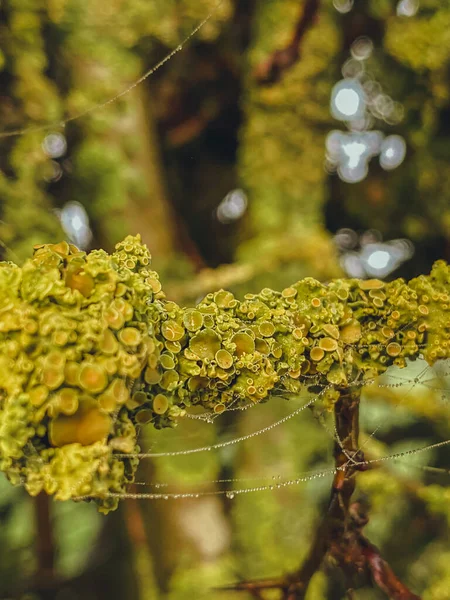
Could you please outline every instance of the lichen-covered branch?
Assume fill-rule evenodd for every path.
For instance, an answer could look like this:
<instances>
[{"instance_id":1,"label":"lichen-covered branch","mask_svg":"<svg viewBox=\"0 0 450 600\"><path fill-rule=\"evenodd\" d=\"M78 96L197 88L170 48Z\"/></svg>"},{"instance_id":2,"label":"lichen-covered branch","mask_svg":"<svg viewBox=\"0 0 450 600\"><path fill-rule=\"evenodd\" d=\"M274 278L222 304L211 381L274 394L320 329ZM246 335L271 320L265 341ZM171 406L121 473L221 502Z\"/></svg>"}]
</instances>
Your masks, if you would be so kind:
<instances>
[{"instance_id":1,"label":"lichen-covered branch","mask_svg":"<svg viewBox=\"0 0 450 600\"><path fill-rule=\"evenodd\" d=\"M406 284L402 279L387 283L377 280L336 280L324 285L309 277L279 292L264 288L258 295L247 294L241 302L224 290L209 294L194 308L184 309L164 297L157 274L150 270L150 254L139 238L129 236L110 255L100 249L87 254L66 243L40 246L22 268L10 263L0 263L0 467L14 484L23 484L33 496L43 490L61 500L90 495L105 512L117 505L118 500L109 494L123 492L133 477L137 464L136 425L150 421L157 428L173 426L193 404L218 414L230 406L267 400L274 387L294 394L312 383L328 388L325 396L331 405L339 399L339 389L372 379L393 364L401 367L421 354L430 364L450 356L449 266L439 261L429 276L421 276Z\"/></svg>"}]
</instances>

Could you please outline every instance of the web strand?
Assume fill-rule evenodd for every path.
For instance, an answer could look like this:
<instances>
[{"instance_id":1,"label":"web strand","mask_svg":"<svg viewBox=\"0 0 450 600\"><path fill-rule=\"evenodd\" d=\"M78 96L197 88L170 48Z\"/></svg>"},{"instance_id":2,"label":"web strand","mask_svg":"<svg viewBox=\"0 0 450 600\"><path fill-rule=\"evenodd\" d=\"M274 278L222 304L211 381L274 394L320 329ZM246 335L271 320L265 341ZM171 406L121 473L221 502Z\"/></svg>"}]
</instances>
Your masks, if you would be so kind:
<instances>
[{"instance_id":1,"label":"web strand","mask_svg":"<svg viewBox=\"0 0 450 600\"><path fill-rule=\"evenodd\" d=\"M109 498L130 499L147 499L152 500L165 499L179 499L196 498L208 496L220 496L224 495L231 499L238 495L267 491L300 485L316 479L334 475L340 471L345 471L349 465L345 464L340 467L327 469L313 472L309 474L281 481L277 483L229 490L211 490L195 492L139 493L128 492L122 493L109 493L104 496ZM391 454L381 457L373 459L361 461L355 461L354 467L369 466L390 461L399 461L409 456L450 445L450 439L417 448ZM202 482L202 485L208 484L230 482L243 482L251 480L249 479L238 479L220 480L213 480L206 482ZM85 500L91 498L90 496L82 496L74 499L79 500ZM160 487L167 486L170 484L155 484Z\"/></svg>"},{"instance_id":2,"label":"web strand","mask_svg":"<svg viewBox=\"0 0 450 600\"><path fill-rule=\"evenodd\" d=\"M114 456L121 458L129 458L131 457L141 459L152 458L169 457L189 455L223 448L234 445L265 433L283 424L296 416L315 402L317 398L313 398L309 402L293 411L293 412L277 421L254 432L230 440L196 448L185 450L181 450L166 452L158 452L156 453L148 452L132 454L117 454Z\"/></svg>"},{"instance_id":3,"label":"web strand","mask_svg":"<svg viewBox=\"0 0 450 600\"><path fill-rule=\"evenodd\" d=\"M87 109L77 114L60 121L55 121L41 125L32 126L6 131L0 131L0 139L5 138L18 136L32 132L36 132L65 127L69 123L82 118L113 103L128 94L152 75L184 48L184 47L204 26L216 13L225 0L219 0L215 6L211 11L182 41L177 47L172 50L162 59L155 65L149 69L136 80L114 96Z\"/></svg>"},{"instance_id":4,"label":"web strand","mask_svg":"<svg viewBox=\"0 0 450 600\"><path fill-rule=\"evenodd\" d=\"M142 499L169 499L188 498L214 495L218 496L225 495L230 498L240 494L265 491L272 491L279 488L297 485L322 477L334 475L340 470L348 469L350 465L354 468L362 466L372 466L390 461L394 461L403 464L408 457L450 445L450 440L446 440L368 460L357 460L353 457L348 456L348 462L339 468L331 468L319 471L309 471L294 478L263 485L252 485L243 488L211 490L194 492L169 492L165 493L153 492L128 492L116 495L117 498ZM395 384L376 382L380 388L407 388L402 394L401 399L392 410L396 411L405 406L407 399L418 384L434 392L440 389L444 393L449 391L437 387L433 384L438 374L434 373L430 378L426 375L432 368L427 365L421 371L410 378L403 378L387 373L390 378L398 380ZM249 439L255 435L260 435L282 424L291 419L306 408L313 405L320 397L327 387L309 402L280 420L255 432L230 441L185 451L158 453L144 453L144 457L174 456L188 453L205 451L230 445ZM219 479L205 481L195 484L201 487L208 485L216 485L225 486L267 481L271 476L260 476L262 477ZM177 484L138 482L138 486L147 485L156 489L172 487ZM450 470L424 465L423 470L435 473L450 474ZM362 450L381 427L381 422L361 445ZM337 432L327 431L330 437L339 444L340 441ZM361 387L375 383L375 379L368 382L360 382ZM441 379L449 374L443 371L438 375ZM277 476L272 476L272 480L277 480Z\"/></svg>"}]
</instances>

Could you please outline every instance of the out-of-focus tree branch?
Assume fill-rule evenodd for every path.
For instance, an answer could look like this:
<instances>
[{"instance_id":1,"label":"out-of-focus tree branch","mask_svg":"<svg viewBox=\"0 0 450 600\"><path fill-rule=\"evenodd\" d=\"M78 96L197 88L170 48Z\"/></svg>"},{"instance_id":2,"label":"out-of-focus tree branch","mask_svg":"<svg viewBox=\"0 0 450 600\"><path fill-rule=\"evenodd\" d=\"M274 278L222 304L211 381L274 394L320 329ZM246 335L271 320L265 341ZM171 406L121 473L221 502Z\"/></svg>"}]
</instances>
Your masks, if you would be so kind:
<instances>
[{"instance_id":1,"label":"out-of-focus tree branch","mask_svg":"<svg viewBox=\"0 0 450 600\"><path fill-rule=\"evenodd\" d=\"M320 5L320 0L307 0L301 11L300 16L297 22L291 42L284 48L277 50L267 59L263 62L259 64L255 70L255 77L261 85L270 85L275 83L280 80L284 72L294 65L299 59L301 54L300 49L301 42L305 34L315 21Z\"/></svg>"}]
</instances>

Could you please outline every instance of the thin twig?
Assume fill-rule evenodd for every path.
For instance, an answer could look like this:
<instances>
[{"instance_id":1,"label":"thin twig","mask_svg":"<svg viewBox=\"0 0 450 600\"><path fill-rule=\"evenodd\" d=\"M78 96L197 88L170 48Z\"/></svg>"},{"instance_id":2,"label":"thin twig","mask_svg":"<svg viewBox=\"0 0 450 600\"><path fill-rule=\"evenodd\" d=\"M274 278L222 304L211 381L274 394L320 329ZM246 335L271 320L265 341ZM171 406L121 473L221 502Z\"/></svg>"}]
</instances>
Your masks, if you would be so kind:
<instances>
[{"instance_id":1,"label":"thin twig","mask_svg":"<svg viewBox=\"0 0 450 600\"><path fill-rule=\"evenodd\" d=\"M255 68L255 77L258 82L263 85L270 85L279 81L284 71L293 66L300 59L300 44L305 34L312 25L316 18L320 5L320 0L307 0L301 12L300 18L298 19L292 40L285 48L276 51L266 60Z\"/></svg>"},{"instance_id":2,"label":"thin twig","mask_svg":"<svg viewBox=\"0 0 450 600\"><path fill-rule=\"evenodd\" d=\"M390 566L382 557L377 547L370 543L364 536L360 536L360 541L363 555L366 559L367 565L374 581L379 588L386 593L391 600L420 600L420 597L412 592L398 579Z\"/></svg>"},{"instance_id":3,"label":"thin twig","mask_svg":"<svg viewBox=\"0 0 450 600\"><path fill-rule=\"evenodd\" d=\"M49 496L42 491L33 500L35 516L36 530L36 544L35 542L37 568L32 583L34 590L38 592L43 600L50 600L54 598L59 582L55 572L55 547L52 522L51 517L51 509Z\"/></svg>"},{"instance_id":4,"label":"thin twig","mask_svg":"<svg viewBox=\"0 0 450 600\"><path fill-rule=\"evenodd\" d=\"M334 407L336 435L334 451L336 473L334 477L328 509L317 530L308 556L298 571L283 578L241 582L223 589L256 593L255 597L261 597L261 590L278 589L282 594L283 600L304 600L310 582L313 576L321 567L327 556L333 557L344 574L349 584L347 592L351 599L354 590L350 585L356 574L364 572L392 600L420 600L419 596L410 591L396 576L377 548L367 540L361 531L368 521L367 511L361 502L350 504L355 487L355 474L367 468L359 443L359 415L360 389L340 389L340 397Z\"/></svg>"}]
</instances>

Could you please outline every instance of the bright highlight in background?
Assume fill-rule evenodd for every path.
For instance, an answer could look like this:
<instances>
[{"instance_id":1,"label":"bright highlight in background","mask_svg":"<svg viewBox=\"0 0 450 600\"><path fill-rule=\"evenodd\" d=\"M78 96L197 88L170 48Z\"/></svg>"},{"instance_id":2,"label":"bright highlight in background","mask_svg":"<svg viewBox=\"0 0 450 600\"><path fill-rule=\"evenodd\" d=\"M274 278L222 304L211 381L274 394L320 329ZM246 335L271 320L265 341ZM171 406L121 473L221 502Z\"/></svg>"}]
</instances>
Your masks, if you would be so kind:
<instances>
[{"instance_id":1,"label":"bright highlight in background","mask_svg":"<svg viewBox=\"0 0 450 600\"><path fill-rule=\"evenodd\" d=\"M59 158L65 154L67 149L67 144L66 139L64 135L60 133L49 133L44 139L42 143L42 147L44 151L49 157L54 158Z\"/></svg>"},{"instance_id":2,"label":"bright highlight in background","mask_svg":"<svg viewBox=\"0 0 450 600\"><path fill-rule=\"evenodd\" d=\"M344 79L337 83L332 90L331 101L331 112L334 118L341 120L351 120L360 118L364 115L365 109L365 96L364 91L360 83L354 79Z\"/></svg>"},{"instance_id":3,"label":"bright highlight in background","mask_svg":"<svg viewBox=\"0 0 450 600\"><path fill-rule=\"evenodd\" d=\"M337 168L338 175L344 181L350 183L356 183L363 180L366 176L368 172L368 164L371 158L379 153L382 136L381 132L375 131L353 132L345 133L334 129L328 136L326 141L327 155L327 160L331 167Z\"/></svg>"},{"instance_id":4,"label":"bright highlight in background","mask_svg":"<svg viewBox=\"0 0 450 600\"><path fill-rule=\"evenodd\" d=\"M337 11L343 14L350 12L353 7L354 1L355 0L333 0L333 5Z\"/></svg>"},{"instance_id":5,"label":"bright highlight in background","mask_svg":"<svg viewBox=\"0 0 450 600\"><path fill-rule=\"evenodd\" d=\"M383 242L381 234L378 230L373 229L366 231L359 235L353 230L349 228L344 228L337 231L334 238L335 243L341 254L340 262L349 277L363 278L369 277L384 278L413 256L414 252L414 247L411 241L406 239L399 239Z\"/></svg>"},{"instance_id":6,"label":"bright highlight in background","mask_svg":"<svg viewBox=\"0 0 450 600\"><path fill-rule=\"evenodd\" d=\"M381 144L380 155L380 164L384 170L389 170L394 169L402 163L406 154L406 144L404 139L398 135L392 135L385 138Z\"/></svg>"},{"instance_id":7,"label":"bright highlight in background","mask_svg":"<svg viewBox=\"0 0 450 600\"><path fill-rule=\"evenodd\" d=\"M373 51L373 42L369 37L365 36L361 36L354 41L351 46L351 54L353 58L360 61L365 60L369 58Z\"/></svg>"},{"instance_id":8,"label":"bright highlight in background","mask_svg":"<svg viewBox=\"0 0 450 600\"><path fill-rule=\"evenodd\" d=\"M219 221L226 224L241 218L245 212L247 207L247 197L245 193L242 189L235 189L228 193L220 203L216 211L216 215Z\"/></svg>"},{"instance_id":9,"label":"bright highlight in background","mask_svg":"<svg viewBox=\"0 0 450 600\"><path fill-rule=\"evenodd\" d=\"M344 182L351 183L357 183L363 180L367 176L368 170L368 166L366 161L365 161L358 164L354 167L350 167L349 165L343 165L338 168L338 172L339 176Z\"/></svg>"},{"instance_id":10,"label":"bright highlight in background","mask_svg":"<svg viewBox=\"0 0 450 600\"><path fill-rule=\"evenodd\" d=\"M415 16L419 8L419 0L400 0L397 6L396 12L398 16L403 16L410 17Z\"/></svg>"},{"instance_id":11,"label":"bright highlight in background","mask_svg":"<svg viewBox=\"0 0 450 600\"><path fill-rule=\"evenodd\" d=\"M414 251L412 244L405 240L395 240L385 243L370 243L364 246L361 251L360 256L361 263L366 273L370 277L384 278L400 266L403 262L411 257Z\"/></svg>"},{"instance_id":12,"label":"bright highlight in background","mask_svg":"<svg viewBox=\"0 0 450 600\"><path fill-rule=\"evenodd\" d=\"M377 270L381 270L386 268L389 263L390 259L390 253L384 250L377 250L368 256L367 263L370 268Z\"/></svg>"},{"instance_id":13,"label":"bright highlight in background","mask_svg":"<svg viewBox=\"0 0 450 600\"><path fill-rule=\"evenodd\" d=\"M89 224L89 218L83 206L77 202L67 202L58 214L62 226L70 241L72 242L81 249L86 249L88 246L92 238L92 233Z\"/></svg>"},{"instance_id":14,"label":"bright highlight in background","mask_svg":"<svg viewBox=\"0 0 450 600\"><path fill-rule=\"evenodd\" d=\"M356 168L359 164L362 158L367 151L367 145L361 142L355 141L350 142L342 144L342 149L345 154L348 158L348 168L352 169Z\"/></svg>"},{"instance_id":15,"label":"bright highlight in background","mask_svg":"<svg viewBox=\"0 0 450 600\"><path fill-rule=\"evenodd\" d=\"M326 167L329 172L337 171L340 178L344 181L350 183L356 183L363 180L368 172L368 165L371 158L379 154L379 159L381 167L386 170L396 169L404 160L406 155L406 143L403 137L398 135L390 135L383 139L383 135L381 131L342 132L338 130L332 130L326 138L327 155L326 160Z\"/></svg>"}]
</instances>

